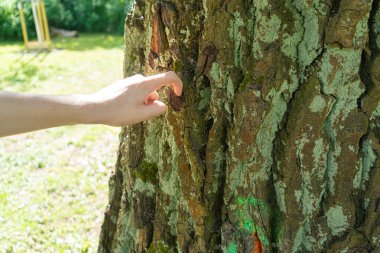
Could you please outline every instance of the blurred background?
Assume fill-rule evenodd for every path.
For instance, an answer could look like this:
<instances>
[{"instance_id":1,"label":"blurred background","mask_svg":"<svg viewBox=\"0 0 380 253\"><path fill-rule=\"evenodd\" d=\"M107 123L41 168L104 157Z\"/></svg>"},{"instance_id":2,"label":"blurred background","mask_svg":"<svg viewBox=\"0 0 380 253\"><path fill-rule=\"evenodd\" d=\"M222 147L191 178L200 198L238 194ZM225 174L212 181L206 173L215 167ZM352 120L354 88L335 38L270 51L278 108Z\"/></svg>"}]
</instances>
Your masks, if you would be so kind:
<instances>
[{"instance_id":1,"label":"blurred background","mask_svg":"<svg viewBox=\"0 0 380 253\"><path fill-rule=\"evenodd\" d=\"M130 9L133 2L132 0L45 0L44 2L50 28L54 27L71 30L77 30L81 32L88 32L97 33L101 32L114 33L122 35L124 27L124 21L126 14ZM22 41L21 25L17 6L18 0L0 0L0 40L4 41L11 40L18 40ZM24 8L24 13L27 25L28 31L31 35L35 35L35 29L33 21L32 8ZM29 1L22 0L23 5L27 7Z\"/></svg>"},{"instance_id":2,"label":"blurred background","mask_svg":"<svg viewBox=\"0 0 380 253\"><path fill-rule=\"evenodd\" d=\"M56 128L0 139L0 252L96 252L101 223L108 200L108 180L113 170L117 154L119 129L105 126L92 125L90 126L70 126ZM97 90L117 80L122 78L124 19L131 8L132 0L44 0L50 30L54 28L78 31L79 37L52 36L53 49L49 51L26 51L23 42L19 13L16 0L0 0L0 90L49 94L89 93ZM22 1L29 38L36 40L36 35L32 12L27 1Z\"/></svg>"}]
</instances>

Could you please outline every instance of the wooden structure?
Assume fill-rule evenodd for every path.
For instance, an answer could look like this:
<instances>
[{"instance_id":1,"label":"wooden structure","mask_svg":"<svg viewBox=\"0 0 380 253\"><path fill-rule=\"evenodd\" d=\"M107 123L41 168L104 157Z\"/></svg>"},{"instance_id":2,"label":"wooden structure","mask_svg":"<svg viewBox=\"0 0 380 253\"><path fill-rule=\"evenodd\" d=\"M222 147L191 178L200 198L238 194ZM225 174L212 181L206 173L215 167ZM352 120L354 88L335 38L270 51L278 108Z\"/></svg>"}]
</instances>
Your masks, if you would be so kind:
<instances>
[{"instance_id":1,"label":"wooden structure","mask_svg":"<svg viewBox=\"0 0 380 253\"><path fill-rule=\"evenodd\" d=\"M45 10L44 1L42 0L28 0L32 9L33 16L35 27L36 27L37 41L29 41L24 14L23 5L21 1L18 2L18 7L20 15L21 24L24 42L25 46L27 50L41 50L45 49L49 50L53 47L50 38L49 29Z\"/></svg>"}]
</instances>

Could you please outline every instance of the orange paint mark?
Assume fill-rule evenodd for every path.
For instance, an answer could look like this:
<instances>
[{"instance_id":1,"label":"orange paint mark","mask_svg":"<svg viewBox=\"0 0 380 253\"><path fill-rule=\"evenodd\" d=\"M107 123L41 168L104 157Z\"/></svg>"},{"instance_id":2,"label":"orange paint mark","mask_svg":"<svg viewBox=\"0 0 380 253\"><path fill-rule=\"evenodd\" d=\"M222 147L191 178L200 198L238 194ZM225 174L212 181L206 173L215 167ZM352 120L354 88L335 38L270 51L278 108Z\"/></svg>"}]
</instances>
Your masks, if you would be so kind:
<instances>
[{"instance_id":1,"label":"orange paint mark","mask_svg":"<svg viewBox=\"0 0 380 253\"><path fill-rule=\"evenodd\" d=\"M252 253L262 253L263 251L263 247L261 242L258 236L257 232L254 232L252 235L253 239L255 243L255 245Z\"/></svg>"},{"instance_id":2,"label":"orange paint mark","mask_svg":"<svg viewBox=\"0 0 380 253\"><path fill-rule=\"evenodd\" d=\"M159 55L159 17L157 11L153 14L152 31L151 52L152 50L155 54Z\"/></svg>"}]
</instances>

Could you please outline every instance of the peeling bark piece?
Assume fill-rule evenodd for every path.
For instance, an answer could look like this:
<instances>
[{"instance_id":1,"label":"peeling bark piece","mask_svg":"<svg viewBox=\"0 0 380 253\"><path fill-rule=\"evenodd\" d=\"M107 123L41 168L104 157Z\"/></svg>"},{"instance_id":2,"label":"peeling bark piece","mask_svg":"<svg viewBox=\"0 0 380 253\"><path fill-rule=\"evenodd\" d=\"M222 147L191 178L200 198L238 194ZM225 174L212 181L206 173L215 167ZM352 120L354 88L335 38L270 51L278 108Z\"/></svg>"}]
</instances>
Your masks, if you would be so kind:
<instances>
[{"instance_id":1,"label":"peeling bark piece","mask_svg":"<svg viewBox=\"0 0 380 253\"><path fill-rule=\"evenodd\" d=\"M164 24L169 30L173 30L173 28L175 25L178 18L178 14L177 9L174 3L172 2L167 1L163 1L162 3L161 1L161 12L162 20Z\"/></svg>"},{"instance_id":2,"label":"peeling bark piece","mask_svg":"<svg viewBox=\"0 0 380 253\"><path fill-rule=\"evenodd\" d=\"M160 45L160 40L159 35L160 37L159 30L159 9L158 5L155 9L155 12L153 13L152 22L152 32L151 47L151 51L152 51L157 55L159 55Z\"/></svg>"},{"instance_id":3,"label":"peeling bark piece","mask_svg":"<svg viewBox=\"0 0 380 253\"><path fill-rule=\"evenodd\" d=\"M202 53L199 58L197 63L196 70L196 79L202 75L208 75L212 67L212 64L216 59L218 52L214 44L210 43L202 50Z\"/></svg>"},{"instance_id":4,"label":"peeling bark piece","mask_svg":"<svg viewBox=\"0 0 380 253\"><path fill-rule=\"evenodd\" d=\"M167 93L169 99L169 103L176 112L181 111L181 110L183 107L183 102L180 97L177 96L172 89L169 89L167 92Z\"/></svg>"},{"instance_id":5,"label":"peeling bark piece","mask_svg":"<svg viewBox=\"0 0 380 253\"><path fill-rule=\"evenodd\" d=\"M148 60L149 66L150 66L152 70L154 70L156 66L155 61L155 59L157 59L160 57L152 50L150 50L150 52L148 56Z\"/></svg>"}]
</instances>

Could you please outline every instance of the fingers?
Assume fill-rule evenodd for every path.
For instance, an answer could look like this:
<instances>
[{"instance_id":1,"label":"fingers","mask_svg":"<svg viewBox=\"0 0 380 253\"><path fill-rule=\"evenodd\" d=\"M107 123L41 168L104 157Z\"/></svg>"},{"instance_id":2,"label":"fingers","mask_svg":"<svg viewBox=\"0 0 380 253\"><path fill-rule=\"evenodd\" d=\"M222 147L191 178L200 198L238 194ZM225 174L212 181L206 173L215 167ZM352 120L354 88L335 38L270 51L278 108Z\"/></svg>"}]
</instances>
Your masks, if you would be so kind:
<instances>
[{"instance_id":1,"label":"fingers","mask_svg":"<svg viewBox=\"0 0 380 253\"><path fill-rule=\"evenodd\" d=\"M150 104L156 100L160 100L158 99L160 98L158 93L157 92L153 92L153 94L152 92L144 103L145 104Z\"/></svg>"},{"instance_id":2,"label":"fingers","mask_svg":"<svg viewBox=\"0 0 380 253\"><path fill-rule=\"evenodd\" d=\"M160 98L158 93L156 91L152 93L151 93L148 98L147 100L150 101L158 100Z\"/></svg>"},{"instance_id":3,"label":"fingers","mask_svg":"<svg viewBox=\"0 0 380 253\"><path fill-rule=\"evenodd\" d=\"M170 84L174 87L174 91L177 96L181 96L183 88L183 83L179 77L172 70L168 72L151 76L145 77L142 83L147 89L149 93L151 93L156 90L163 86Z\"/></svg>"},{"instance_id":4,"label":"fingers","mask_svg":"<svg viewBox=\"0 0 380 253\"><path fill-rule=\"evenodd\" d=\"M147 120L161 115L166 113L168 109L168 108L163 102L156 100L148 104L144 105L142 105L141 112L141 113L144 118L143 120Z\"/></svg>"}]
</instances>

